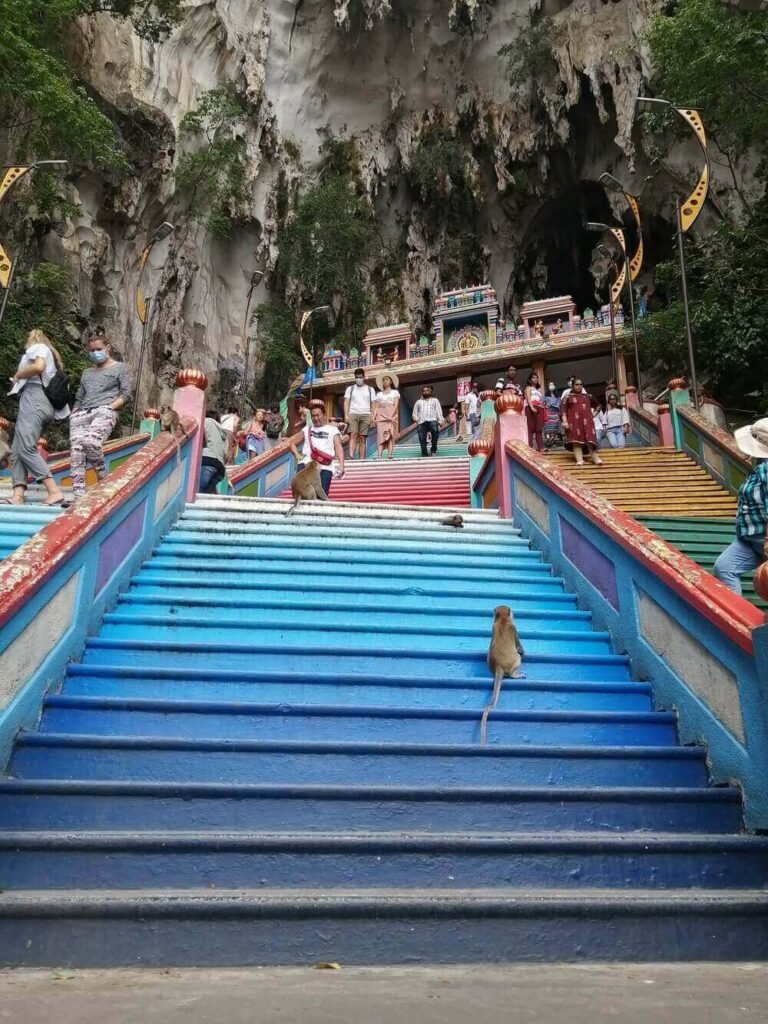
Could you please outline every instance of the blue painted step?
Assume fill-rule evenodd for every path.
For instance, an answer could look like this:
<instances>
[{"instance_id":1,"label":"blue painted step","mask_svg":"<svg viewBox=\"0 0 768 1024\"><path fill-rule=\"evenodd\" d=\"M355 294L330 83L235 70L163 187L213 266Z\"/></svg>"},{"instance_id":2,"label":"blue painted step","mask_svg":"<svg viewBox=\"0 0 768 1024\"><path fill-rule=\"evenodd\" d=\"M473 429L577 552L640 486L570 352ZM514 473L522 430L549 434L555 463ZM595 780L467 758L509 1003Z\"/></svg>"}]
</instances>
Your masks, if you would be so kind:
<instances>
[{"instance_id":1,"label":"blue painted step","mask_svg":"<svg viewBox=\"0 0 768 1024\"><path fill-rule=\"evenodd\" d=\"M387 890L327 894L322 891L242 891L224 894L209 890L165 890L123 894L111 892L7 893L0 898L0 947L9 966L108 966L139 963L143 966L226 966L317 963L334 957L345 964L441 963L668 961L672 950L677 961L702 961L716 955L720 961L754 961L768 958L768 930L765 925L766 901L764 891L590 891L556 892L451 888L447 891Z\"/></svg>"},{"instance_id":2,"label":"blue painted step","mask_svg":"<svg viewBox=\"0 0 768 1024\"><path fill-rule=\"evenodd\" d=\"M214 680L208 670L176 668L139 667L129 663L125 665L69 665L64 689L67 694L76 695L202 700L206 699L312 703L336 702L363 707L369 704L431 708L438 706L482 709L488 701L491 685L488 676L462 680L427 676L417 679L408 676L325 673L317 671L309 675L302 673L218 669ZM505 683L498 702L499 710L566 710L651 711L652 690L649 684L625 681L547 680L529 678Z\"/></svg>"},{"instance_id":3,"label":"blue painted step","mask_svg":"<svg viewBox=\"0 0 768 1024\"><path fill-rule=\"evenodd\" d=\"M105 736L156 736L192 739L214 737L237 740L322 740L331 734L340 740L387 741L396 729L400 742L471 743L478 738L480 711L451 708L418 709L395 707L233 703L202 701L115 699L61 695L46 698L40 730L44 733L80 733ZM537 712L496 710L489 720L488 742L512 745L587 744L604 745L672 745L675 741L675 716L669 713L573 712Z\"/></svg>"},{"instance_id":4,"label":"blue painted step","mask_svg":"<svg viewBox=\"0 0 768 1024\"><path fill-rule=\"evenodd\" d=\"M424 785L501 786L521 785L602 786L632 785L681 786L705 785L706 779L703 751L695 747L666 747L528 746L328 742L255 741L207 739L162 739L151 737L90 736L82 734L20 734L11 763L11 774L19 778L118 779L246 783L407 784L415 779Z\"/></svg>"},{"instance_id":5,"label":"blue painted step","mask_svg":"<svg viewBox=\"0 0 768 1024\"><path fill-rule=\"evenodd\" d=\"M326 785L260 785L77 780L10 780L0 781L0 829L50 829L105 830L144 829L280 831L459 831L554 831L738 833L742 827L740 793L735 787L651 788L622 787L562 788L553 786L520 788L392 786Z\"/></svg>"},{"instance_id":6,"label":"blue painted step","mask_svg":"<svg viewBox=\"0 0 768 1024\"><path fill-rule=\"evenodd\" d=\"M488 679L486 651L474 650L453 650L443 646L411 653L405 642L400 650L375 649L364 645L324 646L322 653L303 648L299 638L291 645L281 639L277 647L274 639L261 643L223 643L182 640L139 640L122 637L99 637L88 640L82 661L88 665L116 665L203 668L216 672L223 661L228 669L248 670L256 660L261 667L275 671L302 671L311 675L318 671L398 674L405 667L420 677L439 672L455 679ZM629 660L623 655L590 653L580 654L545 654L546 640L530 639L523 665L530 678L563 680L583 679L609 681L629 679Z\"/></svg>"},{"instance_id":7,"label":"blue painted step","mask_svg":"<svg viewBox=\"0 0 768 1024\"><path fill-rule=\"evenodd\" d=\"M0 873L5 889L137 889L166 884L181 888L235 888L348 889L412 888L421 890L478 887L580 889L589 888L666 888L749 889L761 886L768 866L768 839L744 836L645 836L562 833L556 836L532 834L412 834L362 833L245 835L236 833L182 834L160 830L154 834L121 832L84 835L66 832L12 832L0 834Z\"/></svg>"}]
</instances>

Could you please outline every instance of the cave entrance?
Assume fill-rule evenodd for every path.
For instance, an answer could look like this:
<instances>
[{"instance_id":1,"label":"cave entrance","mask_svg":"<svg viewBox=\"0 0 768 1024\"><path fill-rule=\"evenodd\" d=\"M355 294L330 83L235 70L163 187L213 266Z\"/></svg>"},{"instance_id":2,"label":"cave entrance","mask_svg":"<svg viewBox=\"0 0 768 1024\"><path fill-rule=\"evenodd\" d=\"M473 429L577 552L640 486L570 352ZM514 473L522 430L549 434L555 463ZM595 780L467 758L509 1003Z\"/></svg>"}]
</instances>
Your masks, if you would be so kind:
<instances>
[{"instance_id":1,"label":"cave entrance","mask_svg":"<svg viewBox=\"0 0 768 1024\"><path fill-rule=\"evenodd\" d=\"M590 269L593 250L600 237L586 231L583 223L588 220L616 223L603 187L593 180L576 183L545 203L530 222L523 239L522 255L512 282L511 294L515 311L526 301L571 294L579 311L596 305L595 282Z\"/></svg>"}]
</instances>

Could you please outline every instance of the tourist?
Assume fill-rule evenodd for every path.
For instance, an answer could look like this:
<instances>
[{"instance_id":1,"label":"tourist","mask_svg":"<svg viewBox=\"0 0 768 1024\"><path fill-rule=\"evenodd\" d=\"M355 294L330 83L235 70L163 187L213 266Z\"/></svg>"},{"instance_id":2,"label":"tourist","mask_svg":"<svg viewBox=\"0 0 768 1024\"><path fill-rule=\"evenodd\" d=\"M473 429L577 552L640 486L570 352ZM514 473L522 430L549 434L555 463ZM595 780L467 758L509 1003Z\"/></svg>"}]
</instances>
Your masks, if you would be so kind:
<instances>
[{"instance_id":1,"label":"tourist","mask_svg":"<svg viewBox=\"0 0 768 1024\"><path fill-rule=\"evenodd\" d=\"M605 428L608 441L611 448L626 448L626 437L630 430L630 423L628 411L620 407L616 393L612 392L608 395L605 417Z\"/></svg>"},{"instance_id":2,"label":"tourist","mask_svg":"<svg viewBox=\"0 0 768 1024\"><path fill-rule=\"evenodd\" d=\"M469 426L469 432L473 438L478 434L480 422L481 400L479 394L479 385L477 381L472 381L469 392L464 396L463 401L466 416Z\"/></svg>"},{"instance_id":3,"label":"tourist","mask_svg":"<svg viewBox=\"0 0 768 1024\"><path fill-rule=\"evenodd\" d=\"M442 408L438 399L433 396L432 386L427 384L422 387L422 396L415 404L412 418L416 422L422 457L437 454L439 431L444 424ZM427 439L431 434L431 444L429 452L427 448Z\"/></svg>"},{"instance_id":4,"label":"tourist","mask_svg":"<svg viewBox=\"0 0 768 1024\"><path fill-rule=\"evenodd\" d=\"M300 469L310 461L316 461L319 466L323 490L329 495L332 480L342 478L345 473L345 457L339 430L335 425L327 424L324 407L314 405L311 410L311 424L307 424L299 431L289 438L290 447ZM302 453L298 452L297 444L303 443Z\"/></svg>"},{"instance_id":5,"label":"tourist","mask_svg":"<svg viewBox=\"0 0 768 1024\"><path fill-rule=\"evenodd\" d=\"M346 389L344 400L344 418L348 425L349 435L349 453L350 459L355 459L355 448L359 450L359 459L364 460L366 456L367 438L371 427L373 406L376 396L374 389L365 383L365 377L363 369L356 369L354 376L354 383Z\"/></svg>"},{"instance_id":6,"label":"tourist","mask_svg":"<svg viewBox=\"0 0 768 1024\"><path fill-rule=\"evenodd\" d=\"M720 555L715 562L714 573L728 588L737 594L742 593L740 576L750 572L768 558L766 535L768 524L768 418L763 418L750 425L735 431L735 440L742 452L758 461L739 490L736 520L736 538Z\"/></svg>"},{"instance_id":7,"label":"tourist","mask_svg":"<svg viewBox=\"0 0 768 1024\"><path fill-rule=\"evenodd\" d=\"M547 418L547 411L543 403L543 396L540 389L539 375L535 371L528 375L524 394L525 398L524 407L528 433L528 442L530 447L537 447L540 453L544 451L543 428Z\"/></svg>"},{"instance_id":8,"label":"tourist","mask_svg":"<svg viewBox=\"0 0 768 1024\"><path fill-rule=\"evenodd\" d=\"M392 460L396 436L399 432L400 393L397 389L399 382L397 376L390 371L379 373L376 381L379 391L375 398L372 421L376 428L377 436L377 458L381 459L386 447L388 454L388 458Z\"/></svg>"},{"instance_id":9,"label":"tourist","mask_svg":"<svg viewBox=\"0 0 768 1024\"><path fill-rule=\"evenodd\" d=\"M234 462L237 450L237 439L241 420L240 419L239 410L237 406L229 406L226 414L220 418L220 426L229 433L229 441L226 460L229 464Z\"/></svg>"},{"instance_id":10,"label":"tourist","mask_svg":"<svg viewBox=\"0 0 768 1024\"><path fill-rule=\"evenodd\" d=\"M591 406L597 444L600 447L605 436L606 423L605 414L599 401L593 396L591 399Z\"/></svg>"},{"instance_id":11,"label":"tourist","mask_svg":"<svg viewBox=\"0 0 768 1024\"><path fill-rule=\"evenodd\" d=\"M289 407L288 437L292 436L299 431L302 430L307 423L307 401L303 395L300 395L291 401L289 400Z\"/></svg>"},{"instance_id":12,"label":"tourist","mask_svg":"<svg viewBox=\"0 0 768 1024\"><path fill-rule=\"evenodd\" d=\"M503 390L505 391L509 391L521 397L523 396L523 392L519 385L515 381L517 369L514 365L510 365L507 369L505 379L504 377Z\"/></svg>"},{"instance_id":13,"label":"tourist","mask_svg":"<svg viewBox=\"0 0 768 1024\"><path fill-rule=\"evenodd\" d=\"M264 453L266 449L265 414L265 410L260 408L256 410L252 419L242 427L241 436L245 437L245 449L248 461L251 461Z\"/></svg>"},{"instance_id":14,"label":"tourist","mask_svg":"<svg viewBox=\"0 0 768 1024\"><path fill-rule=\"evenodd\" d=\"M231 435L220 420L219 413L214 410L209 410L206 414L204 425L204 443L199 481L199 493L216 494L218 485L226 477L226 468L225 464L231 442Z\"/></svg>"},{"instance_id":15,"label":"tourist","mask_svg":"<svg viewBox=\"0 0 768 1024\"><path fill-rule=\"evenodd\" d=\"M570 394L572 390L573 385L575 378L574 376L569 376L566 383L566 387L561 394L560 399L562 403Z\"/></svg>"},{"instance_id":16,"label":"tourist","mask_svg":"<svg viewBox=\"0 0 768 1024\"><path fill-rule=\"evenodd\" d=\"M545 439L545 447L548 446L546 442L548 438L550 447L554 441L562 440L561 421L561 400L557 393L555 383L551 382L548 385L548 392L542 401L547 412L547 419L544 425L543 432Z\"/></svg>"},{"instance_id":17,"label":"tourist","mask_svg":"<svg viewBox=\"0 0 768 1024\"><path fill-rule=\"evenodd\" d=\"M68 406L55 410L44 389L63 367L60 355L46 335L39 328L29 332L18 368L11 381L10 395L18 396L19 404L11 450L11 474L13 489L11 504L23 505L29 476L43 485L47 494L44 504L48 506L62 506L66 497L54 480L46 463L39 452L37 446L44 430L54 419L62 419L69 415Z\"/></svg>"},{"instance_id":18,"label":"tourist","mask_svg":"<svg viewBox=\"0 0 768 1024\"><path fill-rule=\"evenodd\" d=\"M280 405L275 402L270 405L269 411L265 415L264 419L267 451L277 445L284 434L285 426L285 420L280 411Z\"/></svg>"},{"instance_id":19,"label":"tourist","mask_svg":"<svg viewBox=\"0 0 768 1024\"><path fill-rule=\"evenodd\" d=\"M583 452L584 447L591 452L593 464L600 465L601 461L597 451L597 443L589 396L584 392L583 383L577 376L573 381L570 394L561 403L561 420L566 433L566 443L572 447L577 465L584 465Z\"/></svg>"},{"instance_id":20,"label":"tourist","mask_svg":"<svg viewBox=\"0 0 768 1024\"><path fill-rule=\"evenodd\" d=\"M103 446L116 425L118 411L131 399L131 384L127 366L112 357L110 345L102 335L91 337L89 342L90 358L93 365L83 372L70 420L70 456L72 487L76 497L82 496L86 490L86 469L89 464L94 469L99 480L106 475Z\"/></svg>"}]
</instances>

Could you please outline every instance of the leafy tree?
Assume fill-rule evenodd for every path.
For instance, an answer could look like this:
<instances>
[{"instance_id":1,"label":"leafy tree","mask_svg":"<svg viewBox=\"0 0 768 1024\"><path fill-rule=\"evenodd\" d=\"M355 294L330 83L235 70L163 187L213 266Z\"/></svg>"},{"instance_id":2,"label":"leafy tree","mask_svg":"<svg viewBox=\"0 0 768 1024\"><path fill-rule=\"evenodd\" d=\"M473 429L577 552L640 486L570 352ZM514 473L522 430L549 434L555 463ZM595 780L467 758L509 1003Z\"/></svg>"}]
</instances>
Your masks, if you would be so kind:
<instances>
[{"instance_id":1,"label":"leafy tree","mask_svg":"<svg viewBox=\"0 0 768 1024\"><path fill-rule=\"evenodd\" d=\"M409 182L420 197L427 213L433 221L441 222L458 217L464 220L474 216L482 192L474 178L472 161L468 149L444 126L429 126L423 134L413 155L408 173Z\"/></svg>"},{"instance_id":2,"label":"leafy tree","mask_svg":"<svg viewBox=\"0 0 768 1024\"><path fill-rule=\"evenodd\" d=\"M281 399L286 393L291 381L301 369L298 341L298 329L293 313L289 307L279 302L271 302L258 305L253 318L257 331L258 352L263 365L263 372L254 389L254 404L267 404Z\"/></svg>"},{"instance_id":3,"label":"leafy tree","mask_svg":"<svg viewBox=\"0 0 768 1024\"><path fill-rule=\"evenodd\" d=\"M553 54L553 23L550 18L545 17L535 20L531 19L516 35L514 39L499 49L499 55L505 59L505 68L508 81L514 92L522 92L532 87L536 79L555 72L557 67Z\"/></svg>"},{"instance_id":4,"label":"leafy tree","mask_svg":"<svg viewBox=\"0 0 768 1024\"><path fill-rule=\"evenodd\" d=\"M131 21L139 34L150 39L161 39L181 17L181 0L21 0L0 0L0 123L6 132L7 150L11 159L23 159L38 155L66 155L75 160L102 168L126 168L126 162L110 119L99 107L82 83L67 54L66 43L69 29L77 17L104 11Z\"/></svg>"},{"instance_id":5,"label":"leafy tree","mask_svg":"<svg viewBox=\"0 0 768 1024\"><path fill-rule=\"evenodd\" d=\"M194 219L201 219L215 236L228 238L232 225L249 205L250 195L246 179L246 144L243 136L246 112L232 88L220 88L205 93L197 107L185 115L180 124L180 133L195 144L199 147L181 156L177 171L177 184L189 194Z\"/></svg>"}]
</instances>

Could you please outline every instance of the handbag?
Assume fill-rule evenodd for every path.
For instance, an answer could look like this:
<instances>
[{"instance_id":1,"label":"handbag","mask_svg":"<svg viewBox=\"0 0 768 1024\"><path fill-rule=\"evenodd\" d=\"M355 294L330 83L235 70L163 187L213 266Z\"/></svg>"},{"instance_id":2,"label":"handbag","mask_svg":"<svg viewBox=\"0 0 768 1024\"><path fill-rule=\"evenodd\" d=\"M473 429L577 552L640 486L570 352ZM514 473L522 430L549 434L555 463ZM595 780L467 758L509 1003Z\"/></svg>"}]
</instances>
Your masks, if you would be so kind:
<instances>
[{"instance_id":1,"label":"handbag","mask_svg":"<svg viewBox=\"0 0 768 1024\"><path fill-rule=\"evenodd\" d=\"M65 373L58 369L47 385L43 385L43 390L46 396L55 410L59 411L69 404L69 381Z\"/></svg>"},{"instance_id":2,"label":"handbag","mask_svg":"<svg viewBox=\"0 0 768 1024\"><path fill-rule=\"evenodd\" d=\"M311 435L308 433L308 440L311 459L319 464L323 466L329 466L334 461L334 457L315 448L312 442Z\"/></svg>"}]
</instances>

